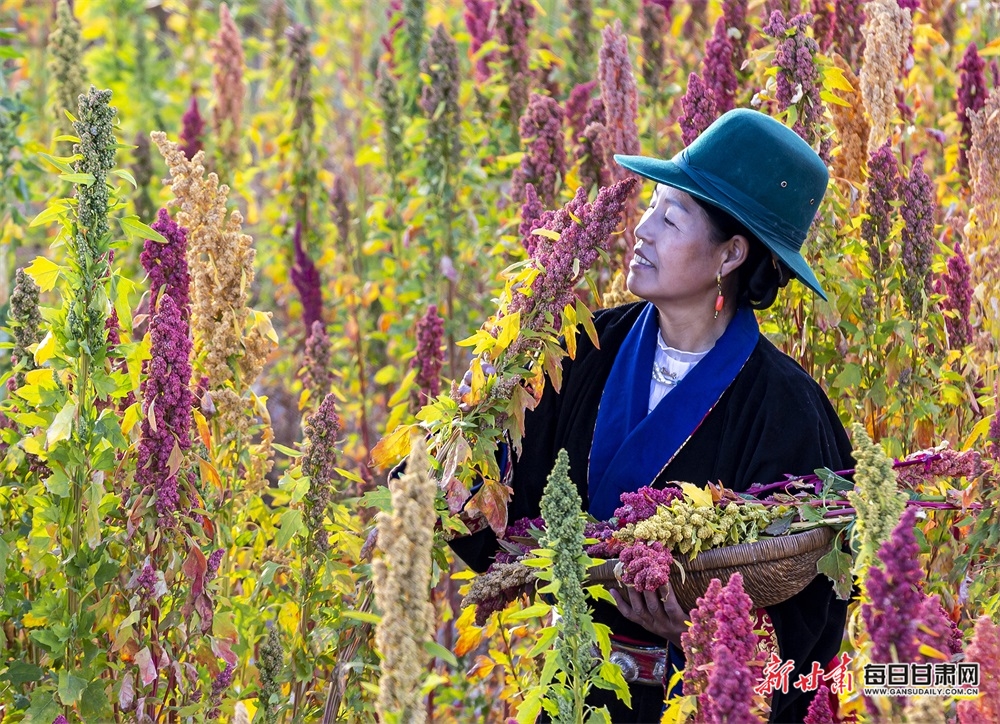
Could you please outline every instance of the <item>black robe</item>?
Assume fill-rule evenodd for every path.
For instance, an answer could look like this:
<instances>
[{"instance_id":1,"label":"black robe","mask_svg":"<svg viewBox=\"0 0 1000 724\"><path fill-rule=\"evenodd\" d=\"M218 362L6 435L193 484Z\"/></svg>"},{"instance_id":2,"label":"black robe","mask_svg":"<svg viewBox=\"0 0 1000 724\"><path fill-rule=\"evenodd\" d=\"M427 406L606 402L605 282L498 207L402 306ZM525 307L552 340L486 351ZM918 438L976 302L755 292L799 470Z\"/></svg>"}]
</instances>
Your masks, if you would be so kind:
<instances>
[{"instance_id":1,"label":"black robe","mask_svg":"<svg viewBox=\"0 0 1000 724\"><path fill-rule=\"evenodd\" d=\"M660 486L672 480L696 483L718 482L740 493L754 483L777 482L787 474L805 474L823 466L835 470L852 467L851 446L843 426L819 385L793 360L779 351L762 335L750 358L720 400L654 483ZM571 475L587 508L587 469L599 402L617 352L644 307L644 302L596 312L594 320L601 346L597 350L585 334L580 336L575 360L564 359L561 393L547 389L536 409L528 414L522 452L514 464L509 520L538 516L541 495L559 449L567 449ZM790 683L815 660L825 667L839 650L846 619L847 603L836 598L829 580L819 575L804 591L786 602L767 609L776 630L782 658L796 660ZM631 712L602 690L594 699L595 704L609 703L614 722L659 721L664 693L657 687L632 685L633 705ZM452 549L472 568L481 572L487 568L497 548L496 536L489 529L451 542ZM665 642L622 616L614 606L600 602L595 605L595 618L609 625L613 633L665 646ZM790 686L788 694L774 693L771 722L801 722L812 696Z\"/></svg>"}]
</instances>

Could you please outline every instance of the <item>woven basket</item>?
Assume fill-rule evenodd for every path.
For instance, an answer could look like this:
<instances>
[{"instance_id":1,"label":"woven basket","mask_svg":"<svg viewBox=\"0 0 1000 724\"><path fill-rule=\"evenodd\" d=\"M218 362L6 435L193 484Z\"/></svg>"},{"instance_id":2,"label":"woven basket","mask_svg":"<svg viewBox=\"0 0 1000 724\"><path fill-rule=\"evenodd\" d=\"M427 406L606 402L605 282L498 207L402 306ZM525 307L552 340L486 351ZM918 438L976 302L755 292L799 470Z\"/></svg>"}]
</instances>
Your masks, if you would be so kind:
<instances>
[{"instance_id":1,"label":"woven basket","mask_svg":"<svg viewBox=\"0 0 1000 724\"><path fill-rule=\"evenodd\" d=\"M758 541L704 551L692 560L677 558L684 571L683 577L676 566L671 568L670 584L684 610L688 611L696 607L697 599L704 595L712 579L717 577L724 585L734 572L742 573L744 589L757 607L771 606L783 602L803 590L817 576L817 561L830 550L834 533L831 528L822 527L790 535L763 538ZM614 570L619 560L611 559L590 571L589 577L593 581L620 588L624 585L617 580Z\"/></svg>"}]
</instances>

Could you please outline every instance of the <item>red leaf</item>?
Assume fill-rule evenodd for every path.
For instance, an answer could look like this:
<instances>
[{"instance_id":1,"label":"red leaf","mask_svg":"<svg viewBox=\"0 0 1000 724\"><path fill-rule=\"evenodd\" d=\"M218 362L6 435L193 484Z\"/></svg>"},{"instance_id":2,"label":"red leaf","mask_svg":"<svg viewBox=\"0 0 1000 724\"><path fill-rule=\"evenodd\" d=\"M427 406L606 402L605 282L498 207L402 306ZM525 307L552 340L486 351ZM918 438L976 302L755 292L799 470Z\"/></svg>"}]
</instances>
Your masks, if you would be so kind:
<instances>
[{"instance_id":1,"label":"red leaf","mask_svg":"<svg viewBox=\"0 0 1000 724\"><path fill-rule=\"evenodd\" d=\"M191 546L188 557L182 567L183 573L188 577L192 584L190 593L190 597L194 598L201 594L204 590L205 584L205 577L207 570L207 561L204 555L197 546Z\"/></svg>"},{"instance_id":2,"label":"red leaf","mask_svg":"<svg viewBox=\"0 0 1000 724\"><path fill-rule=\"evenodd\" d=\"M510 487L495 481L486 481L480 489L472 498L466 507L470 511L477 510L483 514L491 528L499 535L503 534L507 525L507 504L513 492Z\"/></svg>"},{"instance_id":3,"label":"red leaf","mask_svg":"<svg viewBox=\"0 0 1000 724\"><path fill-rule=\"evenodd\" d=\"M202 594L196 597L194 604L195 608L202 619L200 628L203 634L207 634L213 629L214 607L211 599L206 594Z\"/></svg>"},{"instance_id":4,"label":"red leaf","mask_svg":"<svg viewBox=\"0 0 1000 724\"><path fill-rule=\"evenodd\" d=\"M229 645L226 641L213 637L211 645L212 650L215 655L235 667L239 662L238 656L232 651Z\"/></svg>"},{"instance_id":5,"label":"red leaf","mask_svg":"<svg viewBox=\"0 0 1000 724\"><path fill-rule=\"evenodd\" d=\"M444 486L445 495L449 510L453 513L457 513L461 511L465 503L469 497L469 491L462 482L455 477L450 477Z\"/></svg>"},{"instance_id":6,"label":"red leaf","mask_svg":"<svg viewBox=\"0 0 1000 724\"><path fill-rule=\"evenodd\" d=\"M119 692L118 702L119 708L125 711L129 711L135 703L135 690L133 676L131 672L126 672L123 677L121 686Z\"/></svg>"},{"instance_id":7,"label":"red leaf","mask_svg":"<svg viewBox=\"0 0 1000 724\"><path fill-rule=\"evenodd\" d=\"M464 436L457 430L453 437L453 441L447 447L447 452L444 458L441 481L441 486L445 492L449 507L453 513L457 513L468 498L469 494L465 487L455 476L458 467L472 457L472 450Z\"/></svg>"},{"instance_id":8,"label":"red leaf","mask_svg":"<svg viewBox=\"0 0 1000 724\"><path fill-rule=\"evenodd\" d=\"M513 390L510 404L508 411L515 419L517 423L517 427L518 437L523 437L525 426L525 414L526 410L532 410L536 407L537 403L536 399L521 385L516 385Z\"/></svg>"},{"instance_id":9,"label":"red leaf","mask_svg":"<svg viewBox=\"0 0 1000 724\"><path fill-rule=\"evenodd\" d=\"M152 659L152 656L148 647L144 647L135 654L135 662L139 669L141 680L145 686L149 686L157 677L157 671Z\"/></svg>"}]
</instances>

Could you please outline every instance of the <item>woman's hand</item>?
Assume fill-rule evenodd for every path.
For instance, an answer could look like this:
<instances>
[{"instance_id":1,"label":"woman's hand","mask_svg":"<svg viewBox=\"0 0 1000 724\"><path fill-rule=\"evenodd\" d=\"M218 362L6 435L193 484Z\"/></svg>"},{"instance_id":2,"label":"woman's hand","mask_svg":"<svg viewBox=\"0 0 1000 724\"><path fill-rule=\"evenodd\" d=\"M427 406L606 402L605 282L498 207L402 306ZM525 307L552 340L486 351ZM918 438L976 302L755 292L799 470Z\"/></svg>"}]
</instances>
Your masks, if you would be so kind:
<instances>
[{"instance_id":1,"label":"woman's hand","mask_svg":"<svg viewBox=\"0 0 1000 724\"><path fill-rule=\"evenodd\" d=\"M629 620L640 625L650 632L667 640L679 648L681 646L680 637L687 627L688 616L683 610L669 584L654 591L639 591L631 586L626 587L627 597L614 587L610 591L620 612Z\"/></svg>"}]
</instances>

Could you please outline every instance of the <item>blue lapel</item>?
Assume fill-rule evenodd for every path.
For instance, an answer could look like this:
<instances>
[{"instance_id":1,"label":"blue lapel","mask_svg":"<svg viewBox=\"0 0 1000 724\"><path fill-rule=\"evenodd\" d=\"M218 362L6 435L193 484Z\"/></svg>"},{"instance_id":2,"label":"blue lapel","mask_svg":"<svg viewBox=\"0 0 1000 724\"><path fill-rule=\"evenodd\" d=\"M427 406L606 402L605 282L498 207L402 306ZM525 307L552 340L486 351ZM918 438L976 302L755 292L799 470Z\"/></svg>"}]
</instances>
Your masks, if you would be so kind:
<instances>
[{"instance_id":1,"label":"blue lapel","mask_svg":"<svg viewBox=\"0 0 1000 724\"><path fill-rule=\"evenodd\" d=\"M759 330L753 311L746 307L740 308L714 347L648 415L650 381L658 331L658 322L656 308L650 302L641 314L620 348L601 397L590 458L588 476L589 512L599 520L608 520L620 503L620 494L651 484L660 471L669 463L715 405L743 367L758 342Z\"/></svg>"}]
</instances>

